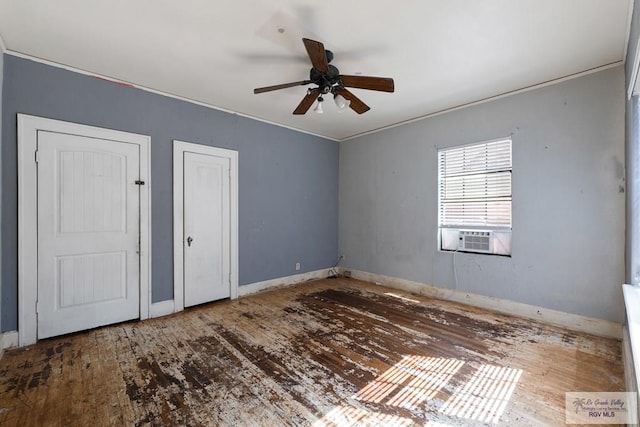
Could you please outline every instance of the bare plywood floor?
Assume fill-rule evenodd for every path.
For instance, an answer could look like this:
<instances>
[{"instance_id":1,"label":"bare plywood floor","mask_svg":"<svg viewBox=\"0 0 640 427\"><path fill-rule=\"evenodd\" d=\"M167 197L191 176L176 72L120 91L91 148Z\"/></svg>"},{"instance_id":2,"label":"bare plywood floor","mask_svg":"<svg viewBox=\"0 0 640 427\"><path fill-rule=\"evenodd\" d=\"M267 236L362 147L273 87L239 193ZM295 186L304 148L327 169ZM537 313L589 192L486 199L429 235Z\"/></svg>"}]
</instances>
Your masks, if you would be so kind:
<instances>
[{"instance_id":1,"label":"bare plywood floor","mask_svg":"<svg viewBox=\"0 0 640 427\"><path fill-rule=\"evenodd\" d=\"M620 342L443 301L435 300L348 279L325 280L236 300L202 306L172 316L141 322L132 322L48 340L26 348L8 351L0 362L0 425L251 425L393 425L563 425L565 391L622 391L624 387Z\"/></svg>"}]
</instances>

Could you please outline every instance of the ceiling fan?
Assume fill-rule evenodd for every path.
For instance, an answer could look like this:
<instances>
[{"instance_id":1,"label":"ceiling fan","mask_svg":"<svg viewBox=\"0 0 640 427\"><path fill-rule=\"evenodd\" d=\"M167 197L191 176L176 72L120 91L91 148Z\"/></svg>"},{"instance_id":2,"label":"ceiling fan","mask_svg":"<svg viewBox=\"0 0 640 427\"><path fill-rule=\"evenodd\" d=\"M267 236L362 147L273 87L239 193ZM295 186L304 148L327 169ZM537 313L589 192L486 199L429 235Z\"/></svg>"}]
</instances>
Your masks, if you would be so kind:
<instances>
[{"instance_id":1,"label":"ceiling fan","mask_svg":"<svg viewBox=\"0 0 640 427\"><path fill-rule=\"evenodd\" d=\"M337 107L341 110L348 106L358 114L364 113L371 108L367 105L346 88L355 88L387 92L394 92L394 82L392 78L388 78L354 75L341 75L336 67L329 64L333 58L333 53L329 50L325 50L324 45L320 42L309 39L303 38L303 42L313 67L310 71L309 79L300 81L253 89L256 94L302 85L314 84L318 87L308 89L306 95L293 112L294 115L304 115L317 99L318 103L314 111L322 114L323 95L333 94Z\"/></svg>"}]
</instances>

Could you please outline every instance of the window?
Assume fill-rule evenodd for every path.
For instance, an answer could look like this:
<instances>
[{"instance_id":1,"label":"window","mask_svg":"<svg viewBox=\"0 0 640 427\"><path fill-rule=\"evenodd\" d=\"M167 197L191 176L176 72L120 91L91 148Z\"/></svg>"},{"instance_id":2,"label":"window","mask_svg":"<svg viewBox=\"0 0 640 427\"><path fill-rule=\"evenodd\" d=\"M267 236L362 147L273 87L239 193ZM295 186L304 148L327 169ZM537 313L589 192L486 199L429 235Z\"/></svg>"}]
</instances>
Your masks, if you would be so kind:
<instances>
[{"instance_id":1,"label":"window","mask_svg":"<svg viewBox=\"0 0 640 427\"><path fill-rule=\"evenodd\" d=\"M511 183L512 169L512 144L510 138L438 150L439 213L440 249L445 250L492 253L503 255L511 255L512 187Z\"/></svg>"}]
</instances>

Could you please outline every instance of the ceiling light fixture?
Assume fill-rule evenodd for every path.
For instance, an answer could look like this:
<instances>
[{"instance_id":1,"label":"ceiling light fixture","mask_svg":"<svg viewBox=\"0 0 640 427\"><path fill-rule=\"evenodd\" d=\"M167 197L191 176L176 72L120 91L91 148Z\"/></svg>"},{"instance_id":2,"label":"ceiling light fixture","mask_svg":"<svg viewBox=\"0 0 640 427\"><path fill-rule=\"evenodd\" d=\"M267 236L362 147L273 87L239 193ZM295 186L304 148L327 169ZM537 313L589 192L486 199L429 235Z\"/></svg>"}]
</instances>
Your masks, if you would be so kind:
<instances>
[{"instance_id":1,"label":"ceiling light fixture","mask_svg":"<svg viewBox=\"0 0 640 427\"><path fill-rule=\"evenodd\" d=\"M334 101L337 107L339 112L341 112L345 110L350 104L350 100L345 99L342 95L338 94L334 94Z\"/></svg>"},{"instance_id":2,"label":"ceiling light fixture","mask_svg":"<svg viewBox=\"0 0 640 427\"><path fill-rule=\"evenodd\" d=\"M317 100L317 106L312 110L318 114L323 114L322 102L325 100L321 97L323 96L319 96Z\"/></svg>"}]
</instances>

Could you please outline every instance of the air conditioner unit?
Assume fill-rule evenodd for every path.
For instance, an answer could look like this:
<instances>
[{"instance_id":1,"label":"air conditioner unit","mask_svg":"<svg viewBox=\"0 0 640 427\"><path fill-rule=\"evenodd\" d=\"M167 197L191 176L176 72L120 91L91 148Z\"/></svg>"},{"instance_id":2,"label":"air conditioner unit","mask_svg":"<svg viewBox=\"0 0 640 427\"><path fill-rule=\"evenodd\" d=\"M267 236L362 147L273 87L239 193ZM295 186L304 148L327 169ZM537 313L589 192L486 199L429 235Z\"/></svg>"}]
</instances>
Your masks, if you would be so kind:
<instances>
[{"instance_id":1,"label":"air conditioner unit","mask_svg":"<svg viewBox=\"0 0 640 427\"><path fill-rule=\"evenodd\" d=\"M490 230L468 229L459 229L441 228L441 250L468 252L503 255L511 255L511 230Z\"/></svg>"},{"instance_id":2,"label":"air conditioner unit","mask_svg":"<svg viewBox=\"0 0 640 427\"><path fill-rule=\"evenodd\" d=\"M467 251L488 253L492 253L492 231L474 231L460 230L459 235L459 239L458 250Z\"/></svg>"}]
</instances>

